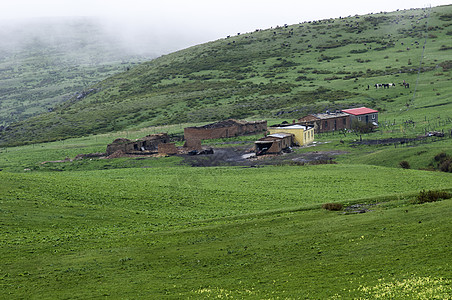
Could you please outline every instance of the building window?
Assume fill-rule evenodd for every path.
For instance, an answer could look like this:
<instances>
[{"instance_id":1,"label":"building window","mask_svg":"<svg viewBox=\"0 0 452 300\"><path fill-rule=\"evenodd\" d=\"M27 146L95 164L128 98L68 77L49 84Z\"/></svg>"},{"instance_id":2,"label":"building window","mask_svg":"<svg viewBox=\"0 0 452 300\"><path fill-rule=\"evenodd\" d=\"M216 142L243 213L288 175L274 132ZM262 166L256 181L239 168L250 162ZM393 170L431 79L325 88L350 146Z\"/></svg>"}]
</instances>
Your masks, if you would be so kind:
<instances>
[{"instance_id":1,"label":"building window","mask_svg":"<svg viewBox=\"0 0 452 300\"><path fill-rule=\"evenodd\" d=\"M372 116L372 120L375 120L376 118L376 114L373 114Z\"/></svg>"},{"instance_id":2,"label":"building window","mask_svg":"<svg viewBox=\"0 0 452 300\"><path fill-rule=\"evenodd\" d=\"M328 121L325 121L324 123L324 127L327 128L328 128Z\"/></svg>"},{"instance_id":3,"label":"building window","mask_svg":"<svg viewBox=\"0 0 452 300\"><path fill-rule=\"evenodd\" d=\"M356 117L358 118L358 121L361 121L361 116Z\"/></svg>"},{"instance_id":4,"label":"building window","mask_svg":"<svg viewBox=\"0 0 452 300\"><path fill-rule=\"evenodd\" d=\"M346 126L346 118L343 118L343 125Z\"/></svg>"}]
</instances>

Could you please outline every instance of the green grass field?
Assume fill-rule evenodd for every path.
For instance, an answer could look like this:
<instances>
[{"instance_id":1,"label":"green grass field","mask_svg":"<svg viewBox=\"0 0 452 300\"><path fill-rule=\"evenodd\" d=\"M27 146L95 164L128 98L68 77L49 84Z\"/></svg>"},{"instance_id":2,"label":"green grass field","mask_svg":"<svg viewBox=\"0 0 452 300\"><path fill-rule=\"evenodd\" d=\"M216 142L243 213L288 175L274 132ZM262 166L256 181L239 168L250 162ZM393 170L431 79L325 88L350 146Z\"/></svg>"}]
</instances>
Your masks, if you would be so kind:
<instances>
[{"instance_id":1,"label":"green grass field","mask_svg":"<svg viewBox=\"0 0 452 300\"><path fill-rule=\"evenodd\" d=\"M408 203L420 189L450 189L452 180L451 174L360 165L325 165L321 166L245 168L190 168L186 167L18 174L0 172L1 182L0 192L2 236L0 249L2 260L0 281L2 298L98 298L106 296L117 298L151 297L192 298L331 298L385 298L388 292L398 299L445 299L452 295L451 264L446 258L451 254L450 222L445 222L450 214L451 200L412 206ZM374 204L366 214L347 214L322 210L321 203L338 202L346 205L362 203Z\"/></svg>"}]
</instances>

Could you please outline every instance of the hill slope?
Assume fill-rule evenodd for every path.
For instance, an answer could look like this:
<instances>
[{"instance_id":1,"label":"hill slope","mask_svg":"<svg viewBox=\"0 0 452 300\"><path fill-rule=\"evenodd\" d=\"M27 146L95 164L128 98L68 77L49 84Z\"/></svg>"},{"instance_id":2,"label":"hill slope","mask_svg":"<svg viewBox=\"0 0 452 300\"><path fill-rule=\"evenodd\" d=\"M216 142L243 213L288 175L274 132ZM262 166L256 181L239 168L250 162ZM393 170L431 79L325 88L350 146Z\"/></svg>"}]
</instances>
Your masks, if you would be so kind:
<instances>
[{"instance_id":1,"label":"hill slope","mask_svg":"<svg viewBox=\"0 0 452 300\"><path fill-rule=\"evenodd\" d=\"M451 49L448 42L452 33L452 6L443 6L430 9L419 9L319 21L280 27L243 34L200 45L164 56L107 79L90 88L91 92L84 97L74 97L51 112L10 126L0 134L0 144L15 144L33 141L45 141L136 127L187 122L204 122L228 118L269 118L273 117L296 118L310 113L353 106L364 105L378 109L391 117L403 115L407 118L443 113L452 108L450 80ZM396 83L396 87L389 89L374 89L374 83ZM410 90L401 86L402 82L410 82Z\"/></svg>"},{"instance_id":2,"label":"hill slope","mask_svg":"<svg viewBox=\"0 0 452 300\"><path fill-rule=\"evenodd\" d=\"M68 19L38 19L5 23L0 23L0 38L2 42L0 46L0 125L5 126L13 122L19 121L51 109L55 106L103 79L124 71L135 63L145 61L158 55L149 53L139 55L126 48L121 40L108 31L102 23L88 18L70 18Z\"/></svg>"}]
</instances>

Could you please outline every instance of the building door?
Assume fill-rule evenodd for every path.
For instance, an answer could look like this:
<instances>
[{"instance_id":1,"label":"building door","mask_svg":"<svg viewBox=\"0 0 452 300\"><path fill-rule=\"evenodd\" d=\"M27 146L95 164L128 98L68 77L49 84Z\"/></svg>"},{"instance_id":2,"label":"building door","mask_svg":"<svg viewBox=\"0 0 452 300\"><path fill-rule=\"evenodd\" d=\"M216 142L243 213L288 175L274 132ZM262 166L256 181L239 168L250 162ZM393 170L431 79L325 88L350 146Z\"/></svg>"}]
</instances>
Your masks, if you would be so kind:
<instances>
[{"instance_id":1,"label":"building door","mask_svg":"<svg viewBox=\"0 0 452 300\"><path fill-rule=\"evenodd\" d=\"M366 115L366 123L370 122L369 121L369 117L370 116Z\"/></svg>"}]
</instances>

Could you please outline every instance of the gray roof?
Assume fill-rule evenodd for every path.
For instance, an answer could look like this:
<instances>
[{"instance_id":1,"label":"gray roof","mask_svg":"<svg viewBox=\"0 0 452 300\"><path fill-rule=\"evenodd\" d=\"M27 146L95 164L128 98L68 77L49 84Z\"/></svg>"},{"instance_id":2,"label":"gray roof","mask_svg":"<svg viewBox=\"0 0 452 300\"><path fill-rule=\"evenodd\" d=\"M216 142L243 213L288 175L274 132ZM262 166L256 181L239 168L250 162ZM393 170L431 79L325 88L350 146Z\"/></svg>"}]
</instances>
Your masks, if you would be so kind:
<instances>
[{"instance_id":1,"label":"gray roof","mask_svg":"<svg viewBox=\"0 0 452 300\"><path fill-rule=\"evenodd\" d=\"M312 115L320 119L329 119L341 117L346 117L350 115L345 113L340 112L334 113L322 113L314 114Z\"/></svg>"}]
</instances>

